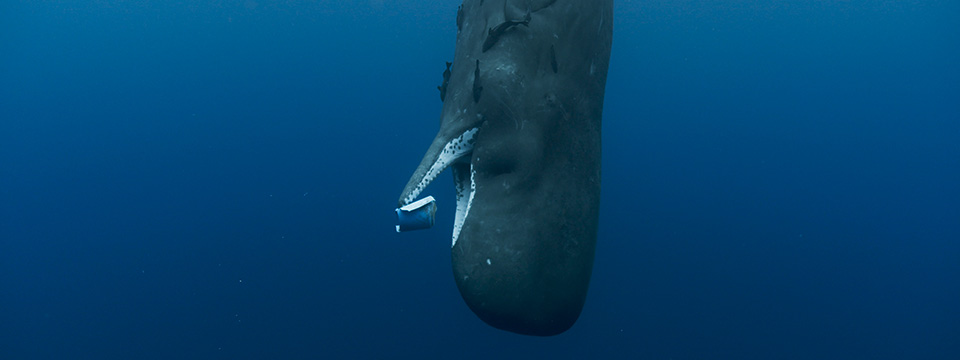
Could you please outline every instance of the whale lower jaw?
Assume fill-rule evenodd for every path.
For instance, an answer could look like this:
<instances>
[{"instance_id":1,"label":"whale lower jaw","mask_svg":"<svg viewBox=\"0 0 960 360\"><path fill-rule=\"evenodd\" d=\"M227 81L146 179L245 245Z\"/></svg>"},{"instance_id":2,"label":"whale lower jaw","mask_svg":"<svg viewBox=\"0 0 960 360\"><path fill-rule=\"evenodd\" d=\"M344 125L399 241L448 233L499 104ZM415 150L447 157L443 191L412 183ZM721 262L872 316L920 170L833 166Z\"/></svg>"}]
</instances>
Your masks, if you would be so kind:
<instances>
[{"instance_id":1,"label":"whale lower jaw","mask_svg":"<svg viewBox=\"0 0 960 360\"><path fill-rule=\"evenodd\" d=\"M414 189L401 201L401 206L406 205L414 201L420 194L441 172L454 163L472 153L473 148L478 128L473 128L466 131L459 136L447 142L428 170L418 182Z\"/></svg>"},{"instance_id":2,"label":"whale lower jaw","mask_svg":"<svg viewBox=\"0 0 960 360\"><path fill-rule=\"evenodd\" d=\"M411 192L401 201L401 206L413 203L426 187L431 183L448 167L452 168L456 192L456 209L451 248L455 245L463 225L469 213L476 192L475 171L470 160L479 128L471 128L446 143L442 150Z\"/></svg>"}]
</instances>

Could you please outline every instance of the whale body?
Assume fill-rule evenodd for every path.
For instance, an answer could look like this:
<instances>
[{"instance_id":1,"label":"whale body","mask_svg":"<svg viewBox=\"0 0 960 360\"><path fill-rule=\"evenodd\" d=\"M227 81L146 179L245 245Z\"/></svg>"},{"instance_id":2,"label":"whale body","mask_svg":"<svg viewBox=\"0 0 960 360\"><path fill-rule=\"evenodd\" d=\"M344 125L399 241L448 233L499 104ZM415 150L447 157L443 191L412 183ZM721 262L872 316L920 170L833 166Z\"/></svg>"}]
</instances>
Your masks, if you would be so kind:
<instances>
[{"instance_id":1,"label":"whale body","mask_svg":"<svg viewBox=\"0 0 960 360\"><path fill-rule=\"evenodd\" d=\"M563 333L575 323L584 305L593 264L598 224L601 175L601 122L605 85L612 41L613 0L465 0L456 15L457 35L453 65L444 76L441 127L399 198L398 207L411 204L440 173L449 167L453 173L457 204L451 244L453 275L464 301L477 316L491 326L516 333L545 336Z\"/></svg>"}]
</instances>

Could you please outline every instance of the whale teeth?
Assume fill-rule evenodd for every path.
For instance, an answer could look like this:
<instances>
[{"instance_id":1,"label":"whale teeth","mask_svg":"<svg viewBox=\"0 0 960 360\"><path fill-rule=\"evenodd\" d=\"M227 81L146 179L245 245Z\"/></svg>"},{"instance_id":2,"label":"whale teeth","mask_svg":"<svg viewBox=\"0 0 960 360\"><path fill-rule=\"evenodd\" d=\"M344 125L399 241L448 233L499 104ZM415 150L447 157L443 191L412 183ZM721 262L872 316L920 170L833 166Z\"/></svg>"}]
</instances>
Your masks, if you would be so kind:
<instances>
[{"instance_id":1,"label":"whale teeth","mask_svg":"<svg viewBox=\"0 0 960 360\"><path fill-rule=\"evenodd\" d=\"M472 128L446 144L437 158L415 188L403 201L404 205L410 203L444 170L459 159L471 153L473 149L476 135L478 128Z\"/></svg>"}]
</instances>

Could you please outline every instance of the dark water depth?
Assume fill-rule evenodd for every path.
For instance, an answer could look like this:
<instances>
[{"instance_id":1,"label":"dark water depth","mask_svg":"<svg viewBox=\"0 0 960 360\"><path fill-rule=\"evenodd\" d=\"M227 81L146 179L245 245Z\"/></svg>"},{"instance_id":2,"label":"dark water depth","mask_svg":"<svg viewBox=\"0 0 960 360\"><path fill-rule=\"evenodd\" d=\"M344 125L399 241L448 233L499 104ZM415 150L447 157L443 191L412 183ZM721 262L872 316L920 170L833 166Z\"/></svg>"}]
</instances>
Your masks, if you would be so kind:
<instances>
[{"instance_id":1,"label":"dark water depth","mask_svg":"<svg viewBox=\"0 0 960 360\"><path fill-rule=\"evenodd\" d=\"M165 359L496 358L807 359L960 359L960 3L953 1L615 1L614 43L605 101L601 222L593 279L583 315L571 331L552 338L525 337L495 330L480 322L463 303L451 277L449 249L454 203L449 174L426 190L439 200L438 226L429 231L395 234L393 209L399 193L437 130L440 106L436 90L445 62L453 58L456 1L6 1L0 3L0 359Z\"/></svg>"}]
</instances>

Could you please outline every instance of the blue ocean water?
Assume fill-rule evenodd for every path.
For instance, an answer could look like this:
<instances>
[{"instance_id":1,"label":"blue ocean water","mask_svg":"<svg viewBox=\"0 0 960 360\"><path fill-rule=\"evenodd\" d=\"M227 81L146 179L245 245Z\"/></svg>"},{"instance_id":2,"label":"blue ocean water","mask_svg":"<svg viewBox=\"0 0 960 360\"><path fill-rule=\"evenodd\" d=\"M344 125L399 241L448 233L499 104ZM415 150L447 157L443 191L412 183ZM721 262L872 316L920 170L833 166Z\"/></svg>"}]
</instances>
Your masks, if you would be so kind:
<instances>
[{"instance_id":1,"label":"blue ocean water","mask_svg":"<svg viewBox=\"0 0 960 360\"><path fill-rule=\"evenodd\" d=\"M463 304L449 270L454 186L446 175L426 191L439 199L438 226L428 231L395 234L393 209L400 192L438 128L440 104L436 88L445 62L453 57L457 1L49 1L8 1L0 3L0 359L652 358L671 359L958 359L960 354L960 5L955 1L759 1L616 1L613 49L605 101L601 222L592 284L581 318L570 331L550 339L517 335L487 327Z\"/></svg>"}]
</instances>

